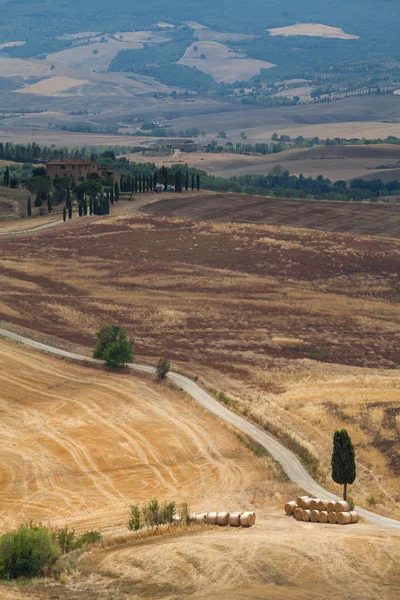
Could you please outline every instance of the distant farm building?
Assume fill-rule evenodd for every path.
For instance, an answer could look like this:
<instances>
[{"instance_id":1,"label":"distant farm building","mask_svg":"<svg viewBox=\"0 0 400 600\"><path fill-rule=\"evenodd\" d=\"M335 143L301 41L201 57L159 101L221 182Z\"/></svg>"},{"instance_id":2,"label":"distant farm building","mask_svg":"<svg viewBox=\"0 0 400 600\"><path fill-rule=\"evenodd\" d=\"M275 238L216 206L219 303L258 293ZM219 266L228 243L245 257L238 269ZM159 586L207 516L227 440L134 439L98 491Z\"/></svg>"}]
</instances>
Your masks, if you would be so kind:
<instances>
[{"instance_id":1,"label":"distant farm building","mask_svg":"<svg viewBox=\"0 0 400 600\"><path fill-rule=\"evenodd\" d=\"M46 168L47 175L52 179L56 177L63 177L67 176L77 180L82 178L87 179L94 174L99 176L99 178L107 177L116 181L120 181L120 174L114 169L100 165L92 161L84 159L56 159L47 163Z\"/></svg>"}]
</instances>

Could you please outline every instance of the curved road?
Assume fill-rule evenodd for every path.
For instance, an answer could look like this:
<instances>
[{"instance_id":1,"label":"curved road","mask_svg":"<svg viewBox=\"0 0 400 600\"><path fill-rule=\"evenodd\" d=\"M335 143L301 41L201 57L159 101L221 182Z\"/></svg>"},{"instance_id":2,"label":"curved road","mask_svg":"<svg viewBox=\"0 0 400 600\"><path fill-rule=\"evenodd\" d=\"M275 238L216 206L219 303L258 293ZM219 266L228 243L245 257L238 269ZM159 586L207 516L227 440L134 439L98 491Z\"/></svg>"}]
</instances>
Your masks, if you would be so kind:
<instances>
[{"instance_id":1,"label":"curved road","mask_svg":"<svg viewBox=\"0 0 400 600\"><path fill-rule=\"evenodd\" d=\"M13 236L21 234L32 233L52 227L59 224L63 223L63 220L59 220L55 221L51 221L50 223L45 223L45 224L28 229L20 230L16 230L8 232L0 232L0 236L4 237L9 236Z\"/></svg>"},{"instance_id":2,"label":"curved road","mask_svg":"<svg viewBox=\"0 0 400 600\"><path fill-rule=\"evenodd\" d=\"M178 373L170 372L168 378L187 393L199 404L226 422L232 425L238 430L251 437L266 449L282 467L290 479L308 493L321 498L342 500L337 496L328 492L316 482L312 478L302 465L296 456L270 435L255 425L249 422L239 415L232 412L222 405L192 380ZM42 351L65 358L88 363L102 364L103 361L53 347L19 335L4 329L0 327L0 336L28 345ZM357 508L361 516L378 526L395 528L400 530L400 521L388 518L366 510ZM154 373L155 369L149 366L136 364L128 364L129 369L150 373Z\"/></svg>"}]
</instances>

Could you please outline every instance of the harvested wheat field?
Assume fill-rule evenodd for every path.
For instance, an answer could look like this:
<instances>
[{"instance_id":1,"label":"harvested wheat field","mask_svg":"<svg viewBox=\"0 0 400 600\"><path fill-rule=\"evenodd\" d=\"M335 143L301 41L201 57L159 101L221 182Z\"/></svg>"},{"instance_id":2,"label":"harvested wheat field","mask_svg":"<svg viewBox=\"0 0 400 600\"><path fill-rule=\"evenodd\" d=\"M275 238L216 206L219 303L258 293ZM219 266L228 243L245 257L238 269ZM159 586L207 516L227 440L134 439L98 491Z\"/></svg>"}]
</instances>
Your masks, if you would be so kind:
<instances>
[{"instance_id":1,"label":"harvested wheat field","mask_svg":"<svg viewBox=\"0 0 400 600\"><path fill-rule=\"evenodd\" d=\"M212 76L215 81L231 83L238 81L247 80L260 73L261 69L268 69L276 66L270 62L249 58L247 58L245 54L237 53L224 44L214 41L197 41L188 47L184 55L177 63L182 64L190 67L194 67L203 72Z\"/></svg>"},{"instance_id":2,"label":"harvested wheat field","mask_svg":"<svg viewBox=\"0 0 400 600\"><path fill-rule=\"evenodd\" d=\"M183 534L169 535L93 550L81 558L76 571L66 578L63 585L53 581L39 581L25 589L21 587L19 596L3 586L5 600L15 600L29 597L58 598L65 600L111 600L123 598L178 600L244 599L317 600L348 598L355 600L393 600L397 598L399 585L400 537L398 532L382 531L372 526L361 523L349 528L339 528L335 525L300 523L271 511L256 522L256 526L248 530L230 528L200 527Z\"/></svg>"},{"instance_id":3,"label":"harvested wheat field","mask_svg":"<svg viewBox=\"0 0 400 600\"><path fill-rule=\"evenodd\" d=\"M355 440L360 476L350 492L357 504L394 517L400 517L398 418L400 406L398 378L400 323L398 276L400 242L395 240L262 225L211 223L144 215L81 219L33 234L0 239L3 260L0 271L2 291L0 313L4 326L35 331L34 336L61 344L81 345L91 351L97 327L114 322L123 326L135 337L137 361L154 363L159 356L168 356L175 367L200 376L205 385L226 393L219 398L252 417L297 452L317 477L328 480L332 430L345 425Z\"/></svg>"},{"instance_id":4,"label":"harvested wheat field","mask_svg":"<svg viewBox=\"0 0 400 600\"><path fill-rule=\"evenodd\" d=\"M0 459L0 532L8 531L22 522L31 521L62 525L66 523L78 530L98 529L104 533L125 532L130 504L151 499L185 501L195 510L208 509L218 506L224 508L274 505L297 488L289 483L279 482L280 470L270 458L258 459L238 438L236 434L200 408L183 393L149 379L77 366L0 339L1 434Z\"/></svg>"},{"instance_id":5,"label":"harvested wheat field","mask_svg":"<svg viewBox=\"0 0 400 600\"><path fill-rule=\"evenodd\" d=\"M318 23L296 23L298 24L277 28L268 29L271 36L282 36L286 37L295 36L301 36L320 37L336 39L350 40L359 39L359 36L346 33L340 28L325 25Z\"/></svg>"},{"instance_id":6,"label":"harvested wheat field","mask_svg":"<svg viewBox=\"0 0 400 600\"><path fill-rule=\"evenodd\" d=\"M88 83L88 81L71 77L58 76L42 79L41 81L17 90L16 91L20 93L51 96L74 89L76 94L76 88Z\"/></svg>"}]
</instances>

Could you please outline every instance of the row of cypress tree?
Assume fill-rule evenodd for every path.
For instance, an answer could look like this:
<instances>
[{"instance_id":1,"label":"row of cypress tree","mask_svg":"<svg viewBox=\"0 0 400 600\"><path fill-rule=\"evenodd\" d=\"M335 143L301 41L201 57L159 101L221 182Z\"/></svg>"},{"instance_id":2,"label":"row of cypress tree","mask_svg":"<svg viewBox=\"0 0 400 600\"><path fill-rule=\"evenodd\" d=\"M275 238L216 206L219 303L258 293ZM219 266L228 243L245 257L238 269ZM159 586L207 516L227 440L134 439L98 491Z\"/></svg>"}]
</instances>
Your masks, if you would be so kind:
<instances>
[{"instance_id":1,"label":"row of cypress tree","mask_svg":"<svg viewBox=\"0 0 400 600\"><path fill-rule=\"evenodd\" d=\"M160 172L156 171L152 174L132 175L121 176L121 181L120 186L121 192L135 193L135 194L154 190L158 184L162 184L167 191L169 185L173 183L177 192L182 191L184 186L187 191L191 187L192 190L200 190L200 175L193 173L189 174L188 170L184 175L181 171L176 171L171 180L171 174L166 167L162 167Z\"/></svg>"}]
</instances>

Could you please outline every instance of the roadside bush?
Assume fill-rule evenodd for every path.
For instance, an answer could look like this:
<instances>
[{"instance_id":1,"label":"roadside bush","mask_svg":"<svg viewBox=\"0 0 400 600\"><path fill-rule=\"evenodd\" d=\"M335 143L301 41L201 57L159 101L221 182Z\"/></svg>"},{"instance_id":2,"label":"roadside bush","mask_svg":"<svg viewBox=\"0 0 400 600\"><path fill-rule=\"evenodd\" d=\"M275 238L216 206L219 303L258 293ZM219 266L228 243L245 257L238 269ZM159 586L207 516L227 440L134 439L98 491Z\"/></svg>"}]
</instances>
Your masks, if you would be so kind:
<instances>
[{"instance_id":1,"label":"roadside bush","mask_svg":"<svg viewBox=\"0 0 400 600\"><path fill-rule=\"evenodd\" d=\"M69 529L67 525L66 527L60 528L53 531L53 534L62 554L66 554L83 547L100 541L102 537L99 531L87 531L78 537L76 537L75 530Z\"/></svg>"},{"instance_id":2,"label":"roadside bush","mask_svg":"<svg viewBox=\"0 0 400 600\"><path fill-rule=\"evenodd\" d=\"M139 504L131 505L131 514L127 526L130 531L137 531L143 528L152 529L157 528L162 525L172 524L174 521L174 515L176 515L176 503L172 502L161 504L155 499L139 508ZM179 522L186 523L188 520L188 516L189 512L186 504L184 504L180 513L181 521Z\"/></svg>"},{"instance_id":3,"label":"roadside bush","mask_svg":"<svg viewBox=\"0 0 400 600\"><path fill-rule=\"evenodd\" d=\"M60 553L54 537L48 529L41 527L36 527L29 525L23 525L16 531L10 532L5 534L0 537L0 578L13 579L24 576L27 577L33 577L42 574L50 566L54 564Z\"/></svg>"},{"instance_id":4,"label":"roadside bush","mask_svg":"<svg viewBox=\"0 0 400 600\"><path fill-rule=\"evenodd\" d=\"M97 332L96 333L98 340L94 350L94 358L105 360L106 364L115 368L124 366L133 360L133 352L132 352L134 341L128 339L125 331L121 327L115 326L104 327Z\"/></svg>"},{"instance_id":5,"label":"roadside bush","mask_svg":"<svg viewBox=\"0 0 400 600\"><path fill-rule=\"evenodd\" d=\"M97 531L87 531L77 538L76 543L75 545L80 548L89 545L99 542L102 538L102 535Z\"/></svg>"},{"instance_id":6,"label":"roadside bush","mask_svg":"<svg viewBox=\"0 0 400 600\"><path fill-rule=\"evenodd\" d=\"M171 366L167 359L160 358L157 364L156 365L156 372L157 378L162 379L166 379L167 375L170 370Z\"/></svg>"}]
</instances>

